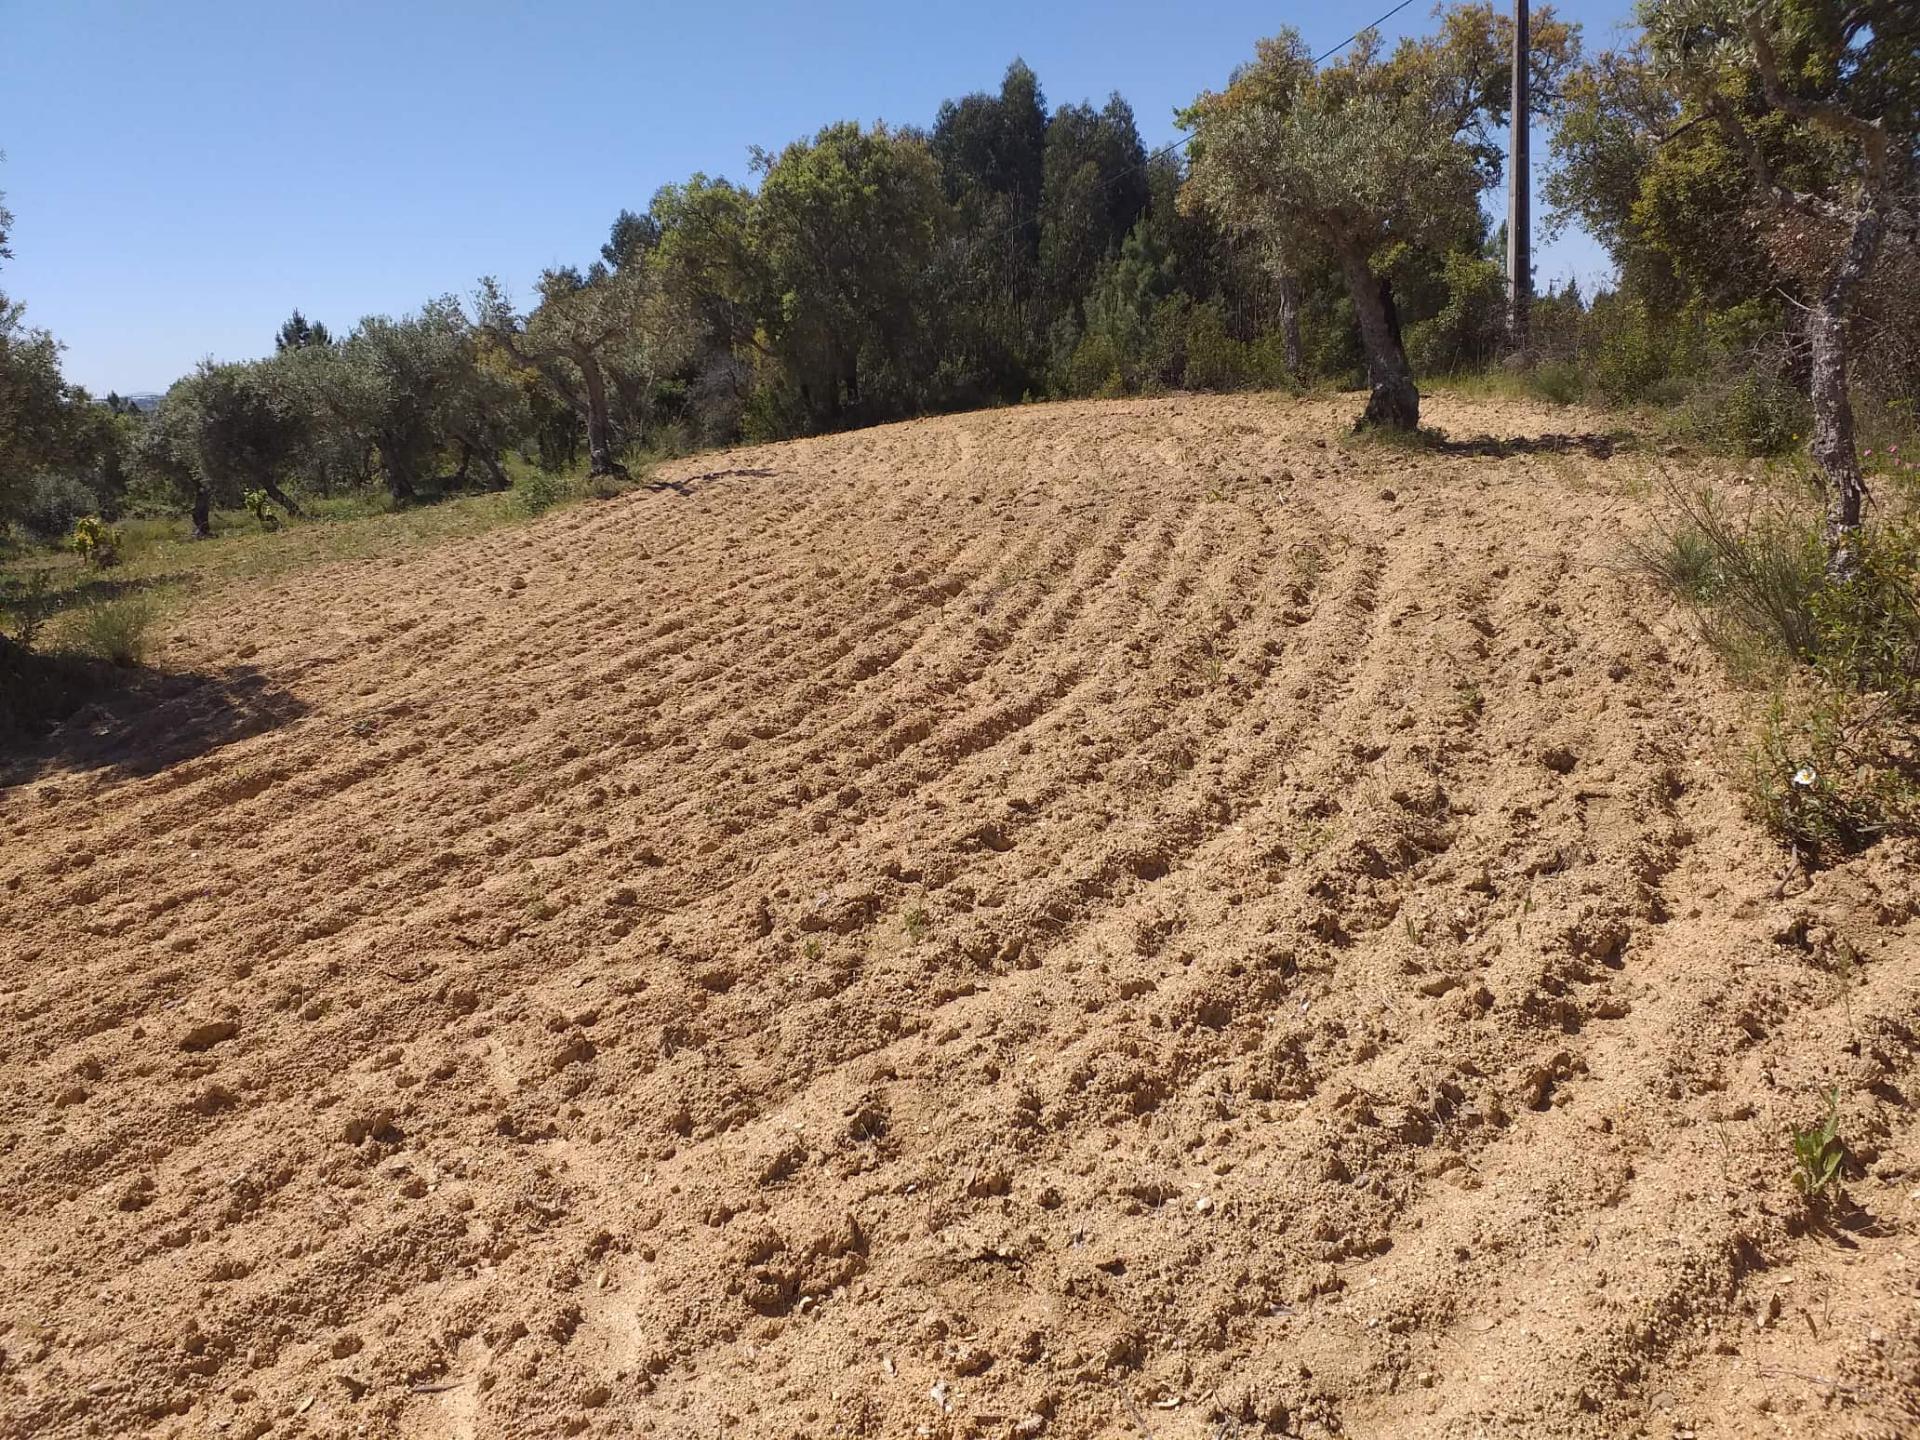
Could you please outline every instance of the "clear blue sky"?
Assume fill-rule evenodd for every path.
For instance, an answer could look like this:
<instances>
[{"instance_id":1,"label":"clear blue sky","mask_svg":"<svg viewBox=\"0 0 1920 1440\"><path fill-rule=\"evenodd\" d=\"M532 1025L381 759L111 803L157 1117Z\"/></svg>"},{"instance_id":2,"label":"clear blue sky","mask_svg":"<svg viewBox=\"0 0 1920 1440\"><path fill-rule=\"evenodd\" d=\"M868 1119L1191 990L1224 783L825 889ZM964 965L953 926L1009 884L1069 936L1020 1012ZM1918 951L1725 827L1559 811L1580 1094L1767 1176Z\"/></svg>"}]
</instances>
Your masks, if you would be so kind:
<instances>
[{"instance_id":1,"label":"clear blue sky","mask_svg":"<svg viewBox=\"0 0 1920 1440\"><path fill-rule=\"evenodd\" d=\"M273 332L294 306L342 332L364 313L398 313L494 272L523 296L544 265L591 260L620 207L643 208L656 187L700 170L746 180L749 145L777 146L839 118L929 124L941 99L995 86L1009 59L1024 57L1054 104L1120 92L1132 103L1149 146L1175 138L1172 111L1251 56L1253 41L1291 22L1322 50L1380 14L1392 0L1147 5L1136 0L980 0L952 5L823 0L808 4L729 0L623 4L602 0L454 4L436 0L123 0L0 0L0 186L16 215L15 260L0 270L0 287L67 344L66 375L98 393L159 390L202 358L246 359L270 349ZM1604 257L1581 236L1538 251L1541 281L1605 273ZM1560 11L1585 23L1590 48L1629 14L1632 0L1567 0ZM1427 28L1430 0L1417 0L1385 27L1390 35Z\"/></svg>"}]
</instances>

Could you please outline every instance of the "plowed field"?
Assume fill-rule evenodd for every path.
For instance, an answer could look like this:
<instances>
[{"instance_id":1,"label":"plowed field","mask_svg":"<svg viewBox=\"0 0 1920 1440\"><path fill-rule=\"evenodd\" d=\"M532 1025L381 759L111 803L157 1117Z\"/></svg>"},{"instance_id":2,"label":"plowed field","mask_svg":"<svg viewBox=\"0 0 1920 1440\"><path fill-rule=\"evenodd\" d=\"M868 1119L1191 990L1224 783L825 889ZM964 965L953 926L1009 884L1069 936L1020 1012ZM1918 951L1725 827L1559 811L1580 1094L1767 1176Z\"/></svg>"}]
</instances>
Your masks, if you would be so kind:
<instances>
[{"instance_id":1,"label":"plowed field","mask_svg":"<svg viewBox=\"0 0 1920 1440\"><path fill-rule=\"evenodd\" d=\"M1433 423L1511 442L1411 452L1344 441L1355 403L1258 397L1087 403L949 417L678 462L658 487L470 539L215 593L176 626L170 698L138 719L83 715L0 794L0 1434L316 1436L1895 1436L1920 1431L1919 860L1890 846L1808 879L1741 811L1734 773L1751 704L1623 550L1649 520L1656 452L1571 434L1605 427L1581 412L1432 399ZM1811 1218L1790 1183L1789 1126L1818 1124L1833 1085L1851 1157L1844 1203Z\"/></svg>"}]
</instances>

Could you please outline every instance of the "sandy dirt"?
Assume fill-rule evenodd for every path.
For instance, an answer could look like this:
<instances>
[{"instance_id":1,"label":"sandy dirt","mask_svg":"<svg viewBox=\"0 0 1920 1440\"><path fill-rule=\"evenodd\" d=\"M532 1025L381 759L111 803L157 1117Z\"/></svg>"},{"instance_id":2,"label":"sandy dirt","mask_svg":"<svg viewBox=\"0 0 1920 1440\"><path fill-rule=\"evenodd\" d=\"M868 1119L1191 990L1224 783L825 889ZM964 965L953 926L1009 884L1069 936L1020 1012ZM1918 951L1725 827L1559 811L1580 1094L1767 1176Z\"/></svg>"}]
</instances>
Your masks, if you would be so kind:
<instances>
[{"instance_id":1,"label":"sandy dirt","mask_svg":"<svg viewBox=\"0 0 1920 1440\"><path fill-rule=\"evenodd\" d=\"M394 559L341 564L212 598L165 651L174 697L138 721L84 715L0 795L0 1429L3 1435L671 1437L1887 1436L1920 1433L1919 855L1886 847L1808 880L1742 813L1731 771L1747 709L1679 613L1622 563L1658 452L1518 443L1499 453L1409 453L1344 442L1355 401L1179 397L962 415L679 462L660 488ZM1812 1224L1789 1181L1788 1125L1817 1123L1832 1084L1852 1157L1844 1203ZM1457 437L1604 430L1581 412L1434 399L1428 416Z\"/></svg>"}]
</instances>

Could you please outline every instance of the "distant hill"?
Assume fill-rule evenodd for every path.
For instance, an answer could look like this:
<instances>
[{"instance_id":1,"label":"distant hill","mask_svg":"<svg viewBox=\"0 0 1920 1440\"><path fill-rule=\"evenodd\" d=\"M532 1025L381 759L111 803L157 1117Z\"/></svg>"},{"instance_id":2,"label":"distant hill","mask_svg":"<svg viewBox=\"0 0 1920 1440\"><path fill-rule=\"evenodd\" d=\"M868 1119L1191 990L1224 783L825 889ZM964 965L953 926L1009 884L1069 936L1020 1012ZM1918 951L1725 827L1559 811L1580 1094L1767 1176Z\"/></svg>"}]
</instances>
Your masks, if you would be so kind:
<instances>
[{"instance_id":1,"label":"distant hill","mask_svg":"<svg viewBox=\"0 0 1920 1440\"><path fill-rule=\"evenodd\" d=\"M162 398L161 394L154 392L143 392L135 394L116 397L126 406L143 413L148 413L157 408ZM102 405L110 405L115 396L96 397L94 403Z\"/></svg>"}]
</instances>

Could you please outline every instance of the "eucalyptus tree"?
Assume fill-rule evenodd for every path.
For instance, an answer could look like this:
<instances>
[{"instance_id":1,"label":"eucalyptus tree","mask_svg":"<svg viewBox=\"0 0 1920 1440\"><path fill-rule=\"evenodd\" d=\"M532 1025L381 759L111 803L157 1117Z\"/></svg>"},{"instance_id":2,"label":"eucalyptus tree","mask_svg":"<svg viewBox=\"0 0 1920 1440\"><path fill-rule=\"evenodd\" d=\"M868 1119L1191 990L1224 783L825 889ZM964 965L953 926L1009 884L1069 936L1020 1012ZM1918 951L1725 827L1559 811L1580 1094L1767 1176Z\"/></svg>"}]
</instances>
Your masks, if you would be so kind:
<instances>
[{"instance_id":1,"label":"eucalyptus tree","mask_svg":"<svg viewBox=\"0 0 1920 1440\"><path fill-rule=\"evenodd\" d=\"M784 362L808 424L815 426L889 417L916 408L933 368L928 320L930 267L949 215L936 166L924 140L916 134L843 121L788 146L777 157L761 153L755 161L765 174L754 208L753 237L778 305L767 324L773 352Z\"/></svg>"},{"instance_id":2,"label":"eucalyptus tree","mask_svg":"<svg viewBox=\"0 0 1920 1440\"><path fill-rule=\"evenodd\" d=\"M1147 206L1150 194L1146 158L1131 108L1115 93L1099 111L1086 104L1062 105L1048 119L1043 160L1039 244L1041 282L1054 320L1073 315L1084 299L1101 262L1115 254Z\"/></svg>"},{"instance_id":3,"label":"eucalyptus tree","mask_svg":"<svg viewBox=\"0 0 1920 1440\"><path fill-rule=\"evenodd\" d=\"M1048 116L1039 81L1029 67L1017 59L1007 68L998 93L977 93L942 103L928 140L953 217L935 261L933 284L937 298L942 393L962 401L1014 400L1041 383L1047 318L1042 306L1039 259Z\"/></svg>"}]
</instances>

